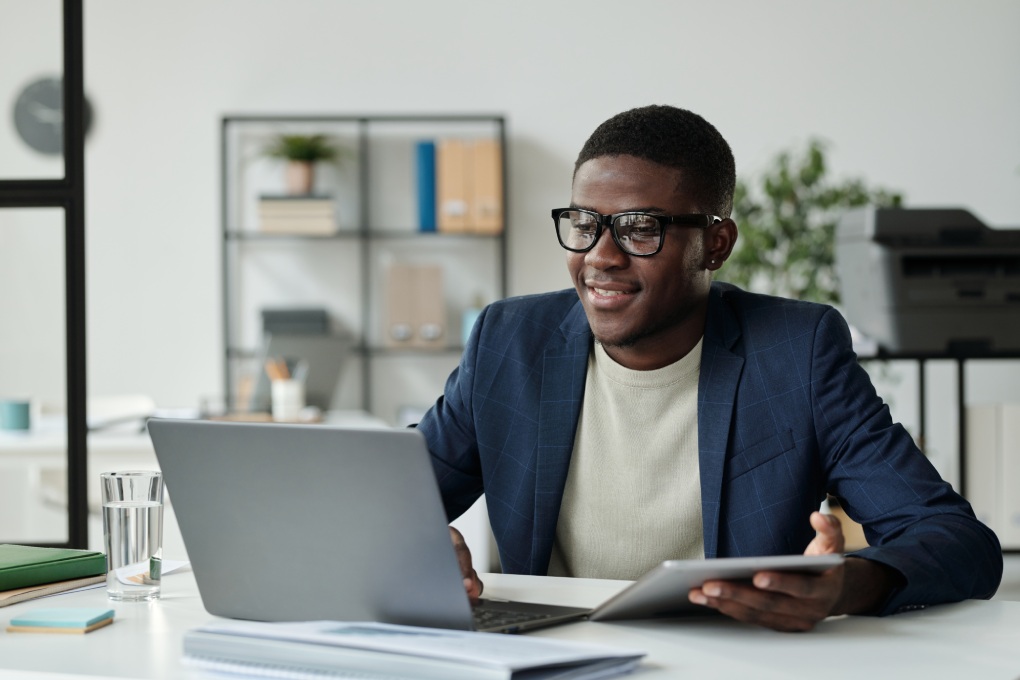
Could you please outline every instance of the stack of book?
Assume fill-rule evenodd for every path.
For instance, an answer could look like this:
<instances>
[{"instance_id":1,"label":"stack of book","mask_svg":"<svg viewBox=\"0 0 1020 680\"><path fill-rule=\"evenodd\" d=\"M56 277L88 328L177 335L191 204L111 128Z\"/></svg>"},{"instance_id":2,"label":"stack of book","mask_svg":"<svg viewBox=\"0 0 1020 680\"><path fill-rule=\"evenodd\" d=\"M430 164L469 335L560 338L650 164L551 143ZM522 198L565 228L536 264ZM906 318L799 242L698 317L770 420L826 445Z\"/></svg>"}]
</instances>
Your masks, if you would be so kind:
<instances>
[{"instance_id":1,"label":"stack of book","mask_svg":"<svg viewBox=\"0 0 1020 680\"><path fill-rule=\"evenodd\" d=\"M503 229L503 180L501 147L496 139L464 139L448 138L436 141L426 140L419 142L417 149L417 175L420 230L454 233L500 234Z\"/></svg>"},{"instance_id":2,"label":"stack of book","mask_svg":"<svg viewBox=\"0 0 1020 680\"><path fill-rule=\"evenodd\" d=\"M264 233L303 235L316 235L321 236L334 234L337 230L334 201L331 197L311 195L303 196L265 196L260 197L258 206L260 231Z\"/></svg>"},{"instance_id":3,"label":"stack of book","mask_svg":"<svg viewBox=\"0 0 1020 680\"><path fill-rule=\"evenodd\" d=\"M0 607L49 595L103 583L106 579L106 558L103 553L80 550L49 548L5 544L0 546Z\"/></svg>"}]
</instances>

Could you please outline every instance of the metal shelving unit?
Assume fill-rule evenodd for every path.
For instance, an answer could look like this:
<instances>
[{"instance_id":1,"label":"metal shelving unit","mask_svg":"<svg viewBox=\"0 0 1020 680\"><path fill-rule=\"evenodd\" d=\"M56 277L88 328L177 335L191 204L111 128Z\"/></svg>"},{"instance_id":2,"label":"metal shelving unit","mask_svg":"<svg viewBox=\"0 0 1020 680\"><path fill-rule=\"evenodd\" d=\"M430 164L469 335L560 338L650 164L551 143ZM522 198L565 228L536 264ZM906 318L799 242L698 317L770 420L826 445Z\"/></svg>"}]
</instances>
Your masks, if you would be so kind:
<instances>
[{"instance_id":1,"label":"metal shelving unit","mask_svg":"<svg viewBox=\"0 0 1020 680\"><path fill-rule=\"evenodd\" d=\"M359 368L359 407L373 412L378 361L400 359L415 363L442 355L456 359L463 349L458 340L438 350L386 348L376 337L381 300L378 285L380 252L396 249L413 249L418 256L442 258L458 248L492 252L488 301L507 295L507 176L506 121L501 115L226 115L221 122L221 208L224 389L228 410L237 408L234 397L240 374L240 363L254 359L257 349L251 341L252 315L239 309L244 287L239 273L247 250L290 249L298 259L313 249L334 249L357 262L356 290L334 290L335 298L321 301L322 307L353 296L357 312L350 321L354 336L353 347ZM245 155L243 134L247 129L252 137L285 131L313 134L339 128L352 149L358 163L346 189L354 208L350 214L338 218L338 232L327 235L285 235L261 233L252 228L251 208L253 192L242 188L252 167L242 167L252 154ZM409 206L417 199L407 182L385 187L391 175L406 172L411 177L414 167L397 168L381 149L396 148L410 158L414 138L460 137L466 129L469 136L496 138L501 151L502 175L502 230L495 234L420 232L406 213L398 219L378 214L380 202ZM437 397L443 385L435 385Z\"/></svg>"}]
</instances>

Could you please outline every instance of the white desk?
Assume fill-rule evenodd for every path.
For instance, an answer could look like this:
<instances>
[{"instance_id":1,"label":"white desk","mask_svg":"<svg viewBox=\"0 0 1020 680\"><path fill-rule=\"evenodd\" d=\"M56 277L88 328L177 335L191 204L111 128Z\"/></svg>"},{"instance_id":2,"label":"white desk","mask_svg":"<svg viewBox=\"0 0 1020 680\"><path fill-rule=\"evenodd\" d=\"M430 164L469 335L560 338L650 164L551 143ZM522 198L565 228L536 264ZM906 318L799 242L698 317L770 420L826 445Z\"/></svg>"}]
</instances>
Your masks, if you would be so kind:
<instances>
[{"instance_id":1,"label":"white desk","mask_svg":"<svg viewBox=\"0 0 1020 680\"><path fill-rule=\"evenodd\" d=\"M807 635L778 633L721 619L656 622L601 623L580 622L530 633L534 635L639 648L649 653L635 676L641 678L828 679L897 678L1014 680L1020 676L1020 601L971 601L883 618L847 617L828 620ZM48 680L48 672L119 678L198 678L180 663L182 633L211 619L202 608L192 574L176 574L164 579L164 599L150 604L109 604L117 611L114 625L83 636L0 633L0 679ZM487 595L583 606L593 606L619 590L625 582L498 575L485 575ZM108 606L104 591L100 589L0 608L0 623L25 610L42 606Z\"/></svg>"}]
</instances>

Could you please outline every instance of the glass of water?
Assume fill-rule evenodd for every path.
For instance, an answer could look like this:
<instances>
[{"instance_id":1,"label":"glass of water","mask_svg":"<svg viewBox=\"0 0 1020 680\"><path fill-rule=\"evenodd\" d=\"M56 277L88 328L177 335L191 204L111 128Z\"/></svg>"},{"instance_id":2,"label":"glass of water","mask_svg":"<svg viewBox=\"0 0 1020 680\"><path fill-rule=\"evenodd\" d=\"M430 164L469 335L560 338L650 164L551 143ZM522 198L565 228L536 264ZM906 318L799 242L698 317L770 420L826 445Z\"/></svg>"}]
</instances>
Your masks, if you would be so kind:
<instances>
[{"instance_id":1,"label":"glass of water","mask_svg":"<svg viewBox=\"0 0 1020 680\"><path fill-rule=\"evenodd\" d=\"M109 599L128 601L157 599L160 594L162 545L163 495L163 479L160 471L102 472L101 477L104 541L107 557L107 591Z\"/></svg>"}]
</instances>

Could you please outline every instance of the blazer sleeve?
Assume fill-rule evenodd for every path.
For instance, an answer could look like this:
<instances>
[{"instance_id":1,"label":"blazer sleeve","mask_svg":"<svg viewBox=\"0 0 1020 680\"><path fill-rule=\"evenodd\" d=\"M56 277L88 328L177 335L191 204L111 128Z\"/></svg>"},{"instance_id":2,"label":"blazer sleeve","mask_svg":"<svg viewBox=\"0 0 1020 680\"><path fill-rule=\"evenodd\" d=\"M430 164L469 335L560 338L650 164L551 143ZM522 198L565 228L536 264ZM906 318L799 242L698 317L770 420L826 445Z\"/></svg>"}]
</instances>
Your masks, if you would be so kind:
<instances>
[{"instance_id":1,"label":"blazer sleeve","mask_svg":"<svg viewBox=\"0 0 1020 680\"><path fill-rule=\"evenodd\" d=\"M862 524L870 547L853 554L891 566L903 576L903 585L890 596L880 611L881 615L970 598L990 598L996 590L1003 574L1001 548L994 532L976 519L969 503L946 484L900 423L893 423L887 406L883 403L852 351L848 327L838 312L830 308L817 325L812 355L811 383L814 424L831 494L837 497L850 518Z\"/></svg>"}]
</instances>

